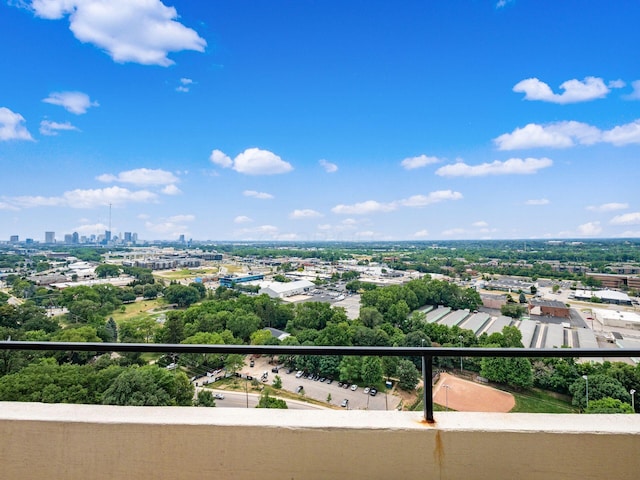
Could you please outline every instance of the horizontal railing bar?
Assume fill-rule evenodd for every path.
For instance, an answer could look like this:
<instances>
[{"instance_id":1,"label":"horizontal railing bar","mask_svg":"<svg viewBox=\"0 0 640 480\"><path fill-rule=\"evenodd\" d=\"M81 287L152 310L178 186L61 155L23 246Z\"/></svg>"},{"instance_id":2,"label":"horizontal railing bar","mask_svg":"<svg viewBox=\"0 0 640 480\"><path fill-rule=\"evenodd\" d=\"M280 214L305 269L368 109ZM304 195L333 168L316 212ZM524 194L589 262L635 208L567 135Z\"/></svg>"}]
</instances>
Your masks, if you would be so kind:
<instances>
[{"instance_id":1,"label":"horizontal railing bar","mask_svg":"<svg viewBox=\"0 0 640 480\"><path fill-rule=\"evenodd\" d=\"M0 341L0 350L68 351L164 353L239 354L261 354L322 355L333 356L342 355L365 356L386 356L481 357L541 358L545 357L562 358L583 358L613 357L617 358L640 357L640 349L583 349L557 348L547 349L513 348L409 347L369 347L335 346L228 345L190 344L121 343L108 343L9 341Z\"/></svg>"}]
</instances>

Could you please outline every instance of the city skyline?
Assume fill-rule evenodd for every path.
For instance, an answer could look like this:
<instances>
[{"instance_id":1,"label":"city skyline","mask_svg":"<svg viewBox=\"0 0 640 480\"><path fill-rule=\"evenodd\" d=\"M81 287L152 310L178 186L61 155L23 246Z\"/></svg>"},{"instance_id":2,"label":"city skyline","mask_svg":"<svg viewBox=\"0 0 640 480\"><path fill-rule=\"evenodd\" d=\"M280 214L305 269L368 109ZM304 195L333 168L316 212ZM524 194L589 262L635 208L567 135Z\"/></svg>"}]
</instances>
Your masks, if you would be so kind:
<instances>
[{"instance_id":1,"label":"city skyline","mask_svg":"<svg viewBox=\"0 0 640 480\"><path fill-rule=\"evenodd\" d=\"M0 202L0 242L14 236L42 241L47 231L84 236L110 232L138 232L140 239L236 241L313 241L640 238L637 158L640 152L640 73L634 60L640 5L633 1L607 2L493 0L431 3L408 1L400 8L387 2L283 1L268 5L242 1L195 4L191 2L68 0L36 0L0 3L0 28L8 39L0 45L0 61L6 73L0 79L0 158L4 178Z\"/></svg>"}]
</instances>

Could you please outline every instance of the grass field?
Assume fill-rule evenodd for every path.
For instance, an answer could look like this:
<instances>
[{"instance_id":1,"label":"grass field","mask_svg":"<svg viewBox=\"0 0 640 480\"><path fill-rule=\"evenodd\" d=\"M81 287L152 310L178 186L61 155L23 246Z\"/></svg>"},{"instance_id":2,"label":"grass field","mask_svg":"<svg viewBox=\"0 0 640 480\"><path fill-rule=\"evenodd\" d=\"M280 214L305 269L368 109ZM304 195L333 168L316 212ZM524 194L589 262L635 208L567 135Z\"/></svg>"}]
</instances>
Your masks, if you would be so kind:
<instances>
[{"instance_id":1,"label":"grass field","mask_svg":"<svg viewBox=\"0 0 640 480\"><path fill-rule=\"evenodd\" d=\"M572 406L571 403L558 399L543 391L537 390L527 390L529 391L519 393L511 392L514 396L516 401L516 405L510 412L517 413L578 413L578 409Z\"/></svg>"},{"instance_id":2,"label":"grass field","mask_svg":"<svg viewBox=\"0 0 640 480\"><path fill-rule=\"evenodd\" d=\"M147 310L156 309L162 306L161 300L155 299L153 300L145 300L140 302L136 302L124 305L125 307L125 312L116 311L111 315L115 321L117 323L135 318L146 317L152 316Z\"/></svg>"}]
</instances>

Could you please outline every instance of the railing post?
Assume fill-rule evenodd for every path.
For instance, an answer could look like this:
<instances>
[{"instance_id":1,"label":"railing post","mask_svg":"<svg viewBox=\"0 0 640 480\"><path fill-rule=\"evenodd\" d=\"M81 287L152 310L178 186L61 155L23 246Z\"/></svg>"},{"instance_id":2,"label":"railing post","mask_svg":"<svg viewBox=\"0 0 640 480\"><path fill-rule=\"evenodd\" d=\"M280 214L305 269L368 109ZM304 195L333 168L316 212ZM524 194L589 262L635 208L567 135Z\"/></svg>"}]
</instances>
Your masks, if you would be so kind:
<instances>
[{"instance_id":1,"label":"railing post","mask_svg":"<svg viewBox=\"0 0 640 480\"><path fill-rule=\"evenodd\" d=\"M422 361L423 383L423 401L424 417L426 422L433 423L434 421L433 403L432 386L432 356L430 355L422 354Z\"/></svg>"}]
</instances>

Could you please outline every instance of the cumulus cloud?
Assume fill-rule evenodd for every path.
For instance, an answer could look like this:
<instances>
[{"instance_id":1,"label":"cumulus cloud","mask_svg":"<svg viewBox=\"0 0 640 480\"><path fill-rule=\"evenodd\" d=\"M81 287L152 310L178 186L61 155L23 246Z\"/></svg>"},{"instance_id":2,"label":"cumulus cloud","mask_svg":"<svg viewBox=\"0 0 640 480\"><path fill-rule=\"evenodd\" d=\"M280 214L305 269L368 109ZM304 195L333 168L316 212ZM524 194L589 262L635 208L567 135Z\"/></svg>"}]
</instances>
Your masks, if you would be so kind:
<instances>
[{"instance_id":1,"label":"cumulus cloud","mask_svg":"<svg viewBox=\"0 0 640 480\"><path fill-rule=\"evenodd\" d=\"M636 80L630 83L633 89L631 93L622 97L626 100L640 100L640 80Z\"/></svg>"},{"instance_id":2,"label":"cumulus cloud","mask_svg":"<svg viewBox=\"0 0 640 480\"><path fill-rule=\"evenodd\" d=\"M223 168L231 168L237 172L249 175L267 175L287 173L293 170L291 164L283 160L277 155L270 151L257 148L249 148L232 159L220 150L213 150L210 156L210 160L215 164Z\"/></svg>"},{"instance_id":3,"label":"cumulus cloud","mask_svg":"<svg viewBox=\"0 0 640 480\"><path fill-rule=\"evenodd\" d=\"M210 156L210 160L215 164L223 168L228 168L232 166L233 162L230 157L225 154L220 150L214 149Z\"/></svg>"},{"instance_id":4,"label":"cumulus cloud","mask_svg":"<svg viewBox=\"0 0 640 480\"><path fill-rule=\"evenodd\" d=\"M438 163L440 160L436 157L430 157L423 154L419 156L406 158L401 161L401 166L407 170L411 170L424 167L431 164Z\"/></svg>"},{"instance_id":5,"label":"cumulus cloud","mask_svg":"<svg viewBox=\"0 0 640 480\"><path fill-rule=\"evenodd\" d=\"M69 122L60 123L46 120L42 120L40 124L40 128L39 130L41 134L49 136L57 136L59 131L78 131L80 130Z\"/></svg>"},{"instance_id":6,"label":"cumulus cloud","mask_svg":"<svg viewBox=\"0 0 640 480\"><path fill-rule=\"evenodd\" d=\"M360 202L355 204L349 205L340 204L332 208L332 212L338 214L343 214L352 215L350 214L361 215L383 212L388 212L396 209L396 206L390 203L383 203L373 200L367 200L369 201Z\"/></svg>"},{"instance_id":7,"label":"cumulus cloud","mask_svg":"<svg viewBox=\"0 0 640 480\"><path fill-rule=\"evenodd\" d=\"M456 192L451 190L441 190L432 192L427 195L415 195L408 198L397 201L397 204L408 207L420 207L429 205L447 200L458 200L463 198L463 196L460 192Z\"/></svg>"},{"instance_id":8,"label":"cumulus cloud","mask_svg":"<svg viewBox=\"0 0 640 480\"><path fill-rule=\"evenodd\" d=\"M414 238L425 238L429 236L429 234L428 230L424 229L421 230L416 232L413 235Z\"/></svg>"},{"instance_id":9,"label":"cumulus cloud","mask_svg":"<svg viewBox=\"0 0 640 480\"><path fill-rule=\"evenodd\" d=\"M616 79L618 80L613 80L608 82L608 87L611 89L618 88L616 89L623 88L626 86L626 82L625 82L621 79Z\"/></svg>"},{"instance_id":10,"label":"cumulus cloud","mask_svg":"<svg viewBox=\"0 0 640 480\"><path fill-rule=\"evenodd\" d=\"M234 220L234 223L238 224L249 223L253 221L250 217L246 216L236 216Z\"/></svg>"},{"instance_id":11,"label":"cumulus cloud","mask_svg":"<svg viewBox=\"0 0 640 480\"><path fill-rule=\"evenodd\" d=\"M473 166L463 162L447 165L440 168L435 173L440 176L453 177L463 176L464 177L470 177L494 175L514 175L535 174L541 169L550 167L553 163L549 158L527 158L525 159L513 158L505 161L496 161Z\"/></svg>"},{"instance_id":12,"label":"cumulus cloud","mask_svg":"<svg viewBox=\"0 0 640 480\"><path fill-rule=\"evenodd\" d=\"M289 218L294 219L304 219L321 217L323 216L320 212L310 209L296 209L289 214Z\"/></svg>"},{"instance_id":13,"label":"cumulus cloud","mask_svg":"<svg viewBox=\"0 0 640 480\"><path fill-rule=\"evenodd\" d=\"M607 203L599 205L589 206L586 207L587 210L598 212L607 212L626 209L630 206L626 203L617 203L613 202L611 203Z\"/></svg>"},{"instance_id":14,"label":"cumulus cloud","mask_svg":"<svg viewBox=\"0 0 640 480\"><path fill-rule=\"evenodd\" d=\"M176 91L183 93L187 93L190 89L189 85L193 84L194 83L192 79L186 78L181 78L180 80L180 84L177 88L176 86Z\"/></svg>"},{"instance_id":15,"label":"cumulus cloud","mask_svg":"<svg viewBox=\"0 0 640 480\"><path fill-rule=\"evenodd\" d=\"M29 208L47 206L62 206L74 208L93 208L108 205L121 206L130 203L146 203L158 200L156 194L145 190L133 191L116 186L101 189L80 189L64 192L61 196L55 197L33 196L20 196L9 199L10 203L22 208Z\"/></svg>"},{"instance_id":16,"label":"cumulus cloud","mask_svg":"<svg viewBox=\"0 0 640 480\"><path fill-rule=\"evenodd\" d=\"M525 99L543 101L560 104L564 104L584 102L606 97L610 90L601 78L588 76L583 81L573 79L566 81L560 85L560 89L564 91L560 94L554 93L548 84L536 78L531 78L523 80L516 84L513 88L513 92L525 93Z\"/></svg>"},{"instance_id":17,"label":"cumulus cloud","mask_svg":"<svg viewBox=\"0 0 640 480\"><path fill-rule=\"evenodd\" d=\"M636 225L640 224L640 212L632 212L634 213L629 213L616 216L609 222L613 225Z\"/></svg>"},{"instance_id":18,"label":"cumulus cloud","mask_svg":"<svg viewBox=\"0 0 640 480\"><path fill-rule=\"evenodd\" d=\"M251 197L259 199L273 199L274 197L273 195L268 193L255 191L253 190L245 190L243 193L244 196Z\"/></svg>"},{"instance_id":19,"label":"cumulus cloud","mask_svg":"<svg viewBox=\"0 0 640 480\"><path fill-rule=\"evenodd\" d=\"M540 198L542 199L530 199L525 202L525 205L534 206L539 206L551 204L549 200L545 198Z\"/></svg>"},{"instance_id":20,"label":"cumulus cloud","mask_svg":"<svg viewBox=\"0 0 640 480\"><path fill-rule=\"evenodd\" d=\"M433 191L427 195L416 195L403 199L397 200L387 203L382 203L374 200L370 200L350 205L341 204L332 208L332 212L337 214L356 215L362 215L394 211L400 207L422 207L448 200L458 200L463 198L462 193L449 190Z\"/></svg>"},{"instance_id":21,"label":"cumulus cloud","mask_svg":"<svg viewBox=\"0 0 640 480\"><path fill-rule=\"evenodd\" d=\"M442 231L442 235L447 236L452 236L461 235L467 232L466 231L466 230L462 228L451 228L453 229L449 229Z\"/></svg>"},{"instance_id":22,"label":"cumulus cloud","mask_svg":"<svg viewBox=\"0 0 640 480\"><path fill-rule=\"evenodd\" d=\"M486 228L490 225L485 221L477 221L472 224L473 227L480 228Z\"/></svg>"},{"instance_id":23,"label":"cumulus cloud","mask_svg":"<svg viewBox=\"0 0 640 480\"><path fill-rule=\"evenodd\" d=\"M589 222L578 226L578 231L581 235L588 236L592 236L600 234L602 231L602 227L600 226L600 222L597 221L593 222Z\"/></svg>"},{"instance_id":24,"label":"cumulus cloud","mask_svg":"<svg viewBox=\"0 0 640 480\"><path fill-rule=\"evenodd\" d=\"M66 91L64 92L53 92L46 98L42 100L43 102L59 106L61 106L71 113L78 115L86 113L89 108L99 106L98 102L92 101L88 95L82 92L74 91Z\"/></svg>"},{"instance_id":25,"label":"cumulus cloud","mask_svg":"<svg viewBox=\"0 0 640 480\"><path fill-rule=\"evenodd\" d=\"M542 125L531 123L522 128L517 128L511 133L501 135L493 140L499 150L510 150L541 147L556 148L565 148L575 146L576 144L591 145L601 140L601 131L597 128L581 122L571 121L565 121Z\"/></svg>"},{"instance_id":26,"label":"cumulus cloud","mask_svg":"<svg viewBox=\"0 0 640 480\"><path fill-rule=\"evenodd\" d=\"M56 20L68 16L72 33L81 43L89 43L107 52L113 60L119 63L131 62L146 65L155 65L168 66L175 63L167 57L169 53L187 50L203 52L207 42L194 31L177 21L179 17L175 8L166 6L159 0L57 0L33 0L30 5L36 16L47 19Z\"/></svg>"},{"instance_id":27,"label":"cumulus cloud","mask_svg":"<svg viewBox=\"0 0 640 480\"><path fill-rule=\"evenodd\" d=\"M182 193L184 193L174 184L169 184L171 185L166 185L161 191L163 194L172 196L174 195L178 195Z\"/></svg>"},{"instance_id":28,"label":"cumulus cloud","mask_svg":"<svg viewBox=\"0 0 640 480\"><path fill-rule=\"evenodd\" d=\"M114 183L112 182L126 183L143 186L171 185L178 182L178 178L171 172L160 169L153 169L142 168L120 172L118 175L106 174L101 175L95 178L98 180L105 183Z\"/></svg>"},{"instance_id":29,"label":"cumulus cloud","mask_svg":"<svg viewBox=\"0 0 640 480\"><path fill-rule=\"evenodd\" d=\"M73 231L78 233L82 235L101 234L110 229L108 226L102 223L98 223L92 224L84 223L77 226L72 229Z\"/></svg>"},{"instance_id":30,"label":"cumulus cloud","mask_svg":"<svg viewBox=\"0 0 640 480\"><path fill-rule=\"evenodd\" d=\"M25 120L23 116L17 113L16 113L5 107L0 107L0 141L17 140L33 140L32 136L23 124Z\"/></svg>"},{"instance_id":31,"label":"cumulus cloud","mask_svg":"<svg viewBox=\"0 0 640 480\"><path fill-rule=\"evenodd\" d=\"M320 159L322 160L319 160L319 164L324 168L325 172L330 173L334 173L338 170L338 166L335 164L328 161L324 159Z\"/></svg>"},{"instance_id":32,"label":"cumulus cloud","mask_svg":"<svg viewBox=\"0 0 640 480\"><path fill-rule=\"evenodd\" d=\"M598 143L610 143L616 146L621 146L640 143L640 119L626 124L617 126L609 130L601 130L596 127L581 122L569 121L557 122L544 125L536 124L529 124L522 128L517 128L511 133L504 134L493 140L499 150L511 150L542 147L551 148L565 148L577 145L592 145Z\"/></svg>"},{"instance_id":33,"label":"cumulus cloud","mask_svg":"<svg viewBox=\"0 0 640 480\"><path fill-rule=\"evenodd\" d=\"M179 215L176 215L168 217L167 220L171 222L178 222L182 223L187 222L192 222L196 219L195 215L191 214L183 214Z\"/></svg>"}]
</instances>

